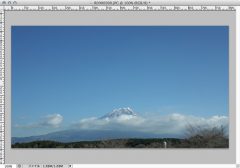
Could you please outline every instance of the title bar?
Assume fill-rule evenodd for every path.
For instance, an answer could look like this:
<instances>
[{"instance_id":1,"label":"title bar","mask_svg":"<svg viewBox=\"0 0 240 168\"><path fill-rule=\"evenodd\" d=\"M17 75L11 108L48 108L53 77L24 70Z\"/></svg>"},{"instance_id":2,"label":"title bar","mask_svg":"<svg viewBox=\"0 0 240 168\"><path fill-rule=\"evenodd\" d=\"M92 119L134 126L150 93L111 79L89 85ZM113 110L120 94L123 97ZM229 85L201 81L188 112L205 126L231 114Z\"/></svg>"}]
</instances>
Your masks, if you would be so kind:
<instances>
[{"instance_id":1,"label":"title bar","mask_svg":"<svg viewBox=\"0 0 240 168\"><path fill-rule=\"evenodd\" d=\"M184 5L212 5L226 6L228 5L235 6L239 6L240 4L240 0L83 0L50 0L52 1L46 0L0 0L0 5L51 5L100 5Z\"/></svg>"}]
</instances>

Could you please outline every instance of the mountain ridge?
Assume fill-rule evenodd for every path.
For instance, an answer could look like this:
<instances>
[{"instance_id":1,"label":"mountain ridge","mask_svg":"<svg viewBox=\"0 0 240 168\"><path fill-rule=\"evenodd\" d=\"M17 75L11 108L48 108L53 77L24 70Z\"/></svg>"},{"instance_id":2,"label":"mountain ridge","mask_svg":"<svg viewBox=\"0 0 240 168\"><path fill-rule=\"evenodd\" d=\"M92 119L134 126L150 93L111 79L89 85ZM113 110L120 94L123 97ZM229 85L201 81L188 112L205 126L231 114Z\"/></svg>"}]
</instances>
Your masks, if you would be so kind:
<instances>
[{"instance_id":1,"label":"mountain ridge","mask_svg":"<svg viewBox=\"0 0 240 168\"><path fill-rule=\"evenodd\" d=\"M149 133L141 131L134 131L127 129L121 128L118 130L113 129L115 128L100 129L96 128L97 129L85 129L77 128L75 129L71 129L59 131L54 132L41 135L34 136L20 137L12 137L12 144L17 143L36 141L49 140L61 142L87 141L102 140L116 139L133 138L174 138L179 137L181 136L169 134L161 134L161 135L153 133ZM124 107L126 108L121 108L115 109L111 112L106 114L99 118L98 119L100 120L107 121L107 122L112 120L113 122L118 121L116 122L128 120L138 116L138 114L133 111L130 107Z\"/></svg>"},{"instance_id":2,"label":"mountain ridge","mask_svg":"<svg viewBox=\"0 0 240 168\"><path fill-rule=\"evenodd\" d=\"M135 138L174 138L179 137L181 136L167 134L157 135L158 134L140 132L134 131L119 131L113 130L75 130L71 129L73 130L67 130L50 133L36 136L22 137L12 137L12 144L19 143L43 140L49 140L61 142L66 142L85 141L106 140L110 139L114 139Z\"/></svg>"}]
</instances>

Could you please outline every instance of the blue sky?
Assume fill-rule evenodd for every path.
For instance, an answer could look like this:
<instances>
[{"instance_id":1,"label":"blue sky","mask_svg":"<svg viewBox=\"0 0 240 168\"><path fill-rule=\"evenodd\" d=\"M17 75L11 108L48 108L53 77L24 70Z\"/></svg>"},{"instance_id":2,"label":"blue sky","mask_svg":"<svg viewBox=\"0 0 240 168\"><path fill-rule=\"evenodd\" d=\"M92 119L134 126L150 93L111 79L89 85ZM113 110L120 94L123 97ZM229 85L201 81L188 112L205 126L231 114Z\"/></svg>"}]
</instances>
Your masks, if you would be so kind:
<instances>
[{"instance_id":1,"label":"blue sky","mask_svg":"<svg viewBox=\"0 0 240 168\"><path fill-rule=\"evenodd\" d=\"M65 128L81 119L101 116L117 108L124 107L130 107L137 113L144 116L165 115L176 113L188 116L210 117L217 115L228 116L228 27L224 26L98 26L56 26L52 27L44 26L12 26L12 120L13 136L28 135L47 132ZM61 126L50 128L42 128L38 127L33 129L25 128L24 125L34 125L34 123L42 123L58 114L62 116Z\"/></svg>"}]
</instances>

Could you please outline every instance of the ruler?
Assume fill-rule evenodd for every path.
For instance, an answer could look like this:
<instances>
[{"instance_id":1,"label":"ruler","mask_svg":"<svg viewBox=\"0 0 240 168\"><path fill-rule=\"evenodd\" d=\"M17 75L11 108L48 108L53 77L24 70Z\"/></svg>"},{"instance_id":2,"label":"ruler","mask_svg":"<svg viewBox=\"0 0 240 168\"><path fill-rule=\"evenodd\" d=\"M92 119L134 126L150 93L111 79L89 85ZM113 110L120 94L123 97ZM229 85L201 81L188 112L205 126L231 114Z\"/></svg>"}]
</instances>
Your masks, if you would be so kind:
<instances>
[{"instance_id":1,"label":"ruler","mask_svg":"<svg viewBox=\"0 0 240 168\"><path fill-rule=\"evenodd\" d=\"M5 43L4 32L4 12L3 7L0 7L0 164L3 164L5 160L5 146L4 148L5 141L5 137L4 139L5 133L5 124L4 126L5 120L5 115L4 117L5 107L4 103L5 97L5 93L4 95L5 87L4 77L5 75L4 58L5 55L4 54Z\"/></svg>"},{"instance_id":2,"label":"ruler","mask_svg":"<svg viewBox=\"0 0 240 168\"><path fill-rule=\"evenodd\" d=\"M5 84L4 80L5 72L4 59L5 55L4 51L5 47L4 28L5 21L4 16L5 11L235 11L237 7L233 6L174 6L152 5L98 5L84 5L70 6L66 5L54 6L33 6L31 5L29 6L9 5L0 6L0 164L4 164L5 160L5 146L4 148L5 140L5 124L5 107L4 103L5 97Z\"/></svg>"},{"instance_id":3,"label":"ruler","mask_svg":"<svg viewBox=\"0 0 240 168\"><path fill-rule=\"evenodd\" d=\"M67 5L59 6L13 6L9 5L11 6L4 6L4 10L9 11L9 10L16 11L235 11L237 7L233 6L177 6L147 5L144 6L140 5L131 5L133 6L128 5L124 6L120 5L109 6L103 5L94 6L96 5L91 5L65 6Z\"/></svg>"}]
</instances>

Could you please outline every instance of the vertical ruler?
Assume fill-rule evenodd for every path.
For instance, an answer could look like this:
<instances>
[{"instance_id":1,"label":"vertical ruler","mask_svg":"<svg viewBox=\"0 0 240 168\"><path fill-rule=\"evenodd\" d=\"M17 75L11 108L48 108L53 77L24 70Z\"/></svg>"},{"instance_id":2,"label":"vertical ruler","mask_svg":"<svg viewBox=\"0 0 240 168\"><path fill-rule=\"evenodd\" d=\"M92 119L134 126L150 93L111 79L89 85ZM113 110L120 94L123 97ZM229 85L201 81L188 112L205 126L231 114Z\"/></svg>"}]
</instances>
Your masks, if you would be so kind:
<instances>
[{"instance_id":1,"label":"vertical ruler","mask_svg":"<svg viewBox=\"0 0 240 168\"><path fill-rule=\"evenodd\" d=\"M4 16L4 7L0 7L0 164L4 164L5 152L5 146L4 148L5 141L5 137L4 139L5 133L4 135L5 127L4 118L5 107L4 102L5 98L4 94L5 88L4 89L5 84L4 79L5 74L4 71L5 70L4 65L4 50L5 46L4 37L4 25L5 21Z\"/></svg>"}]
</instances>

